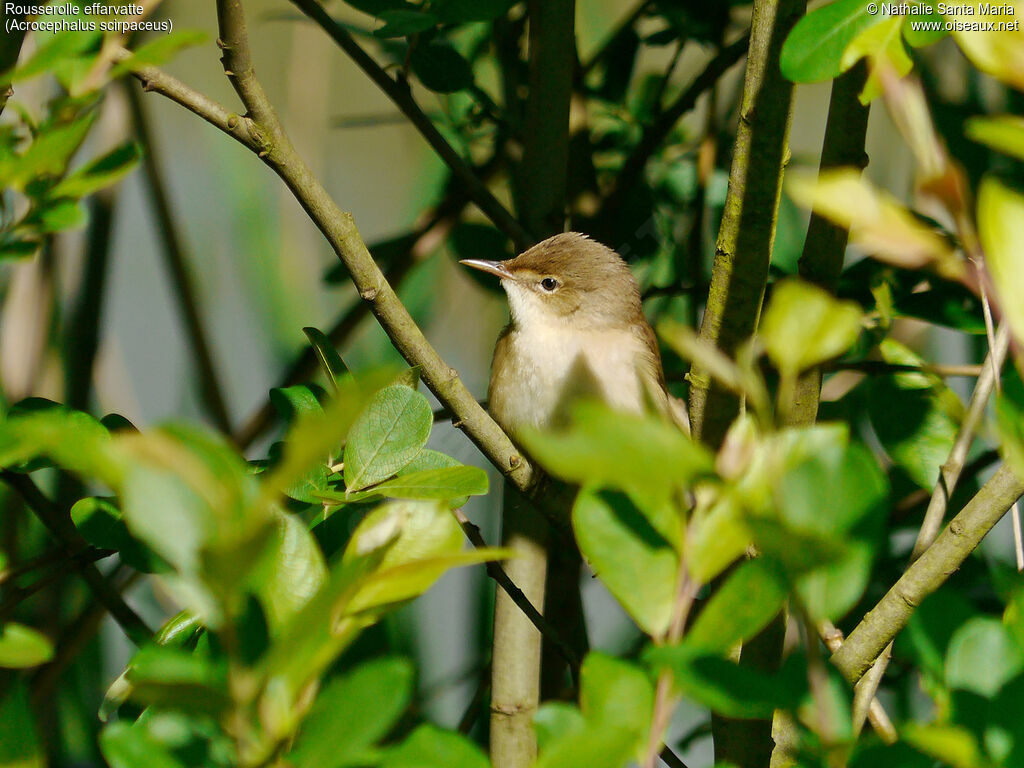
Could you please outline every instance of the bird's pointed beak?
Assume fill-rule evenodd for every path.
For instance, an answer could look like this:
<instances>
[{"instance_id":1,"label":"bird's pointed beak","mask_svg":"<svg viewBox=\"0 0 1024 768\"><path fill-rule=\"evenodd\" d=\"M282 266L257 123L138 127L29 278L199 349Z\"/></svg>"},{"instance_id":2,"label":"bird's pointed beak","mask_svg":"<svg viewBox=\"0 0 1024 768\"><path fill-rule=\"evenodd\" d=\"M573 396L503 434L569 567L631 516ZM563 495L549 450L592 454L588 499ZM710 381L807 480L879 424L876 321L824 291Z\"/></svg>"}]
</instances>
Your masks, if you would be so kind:
<instances>
[{"instance_id":1,"label":"bird's pointed beak","mask_svg":"<svg viewBox=\"0 0 1024 768\"><path fill-rule=\"evenodd\" d=\"M469 267L495 275L503 279L513 279L512 275L501 261L492 261L476 259L464 259L459 262Z\"/></svg>"}]
</instances>

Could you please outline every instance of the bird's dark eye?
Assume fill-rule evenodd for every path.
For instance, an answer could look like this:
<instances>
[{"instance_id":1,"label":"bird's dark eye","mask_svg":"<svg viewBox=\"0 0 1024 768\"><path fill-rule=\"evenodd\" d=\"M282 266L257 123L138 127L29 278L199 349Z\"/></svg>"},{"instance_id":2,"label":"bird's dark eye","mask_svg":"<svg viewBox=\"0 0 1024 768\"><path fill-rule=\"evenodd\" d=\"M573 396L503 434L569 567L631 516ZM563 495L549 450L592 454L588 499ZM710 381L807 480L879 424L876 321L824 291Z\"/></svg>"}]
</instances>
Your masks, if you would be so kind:
<instances>
[{"instance_id":1,"label":"bird's dark eye","mask_svg":"<svg viewBox=\"0 0 1024 768\"><path fill-rule=\"evenodd\" d=\"M558 281L551 277L546 277L541 282L541 286L545 291L552 292L558 287Z\"/></svg>"}]
</instances>

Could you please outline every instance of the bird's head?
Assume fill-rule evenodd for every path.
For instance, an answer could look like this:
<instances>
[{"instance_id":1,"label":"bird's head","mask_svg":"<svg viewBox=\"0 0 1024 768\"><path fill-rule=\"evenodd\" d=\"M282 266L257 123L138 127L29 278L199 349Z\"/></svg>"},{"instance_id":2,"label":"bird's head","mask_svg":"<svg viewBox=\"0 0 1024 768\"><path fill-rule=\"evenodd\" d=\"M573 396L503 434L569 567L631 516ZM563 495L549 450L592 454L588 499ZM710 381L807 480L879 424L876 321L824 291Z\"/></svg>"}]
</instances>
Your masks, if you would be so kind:
<instances>
[{"instance_id":1,"label":"bird's head","mask_svg":"<svg viewBox=\"0 0 1024 768\"><path fill-rule=\"evenodd\" d=\"M513 324L520 327L541 323L550 325L569 324L578 329L598 329L630 324L643 315L638 286L626 263L613 250L579 233L563 233L544 240L513 259L498 261L471 259L461 260L463 264L498 276L508 296Z\"/></svg>"}]
</instances>

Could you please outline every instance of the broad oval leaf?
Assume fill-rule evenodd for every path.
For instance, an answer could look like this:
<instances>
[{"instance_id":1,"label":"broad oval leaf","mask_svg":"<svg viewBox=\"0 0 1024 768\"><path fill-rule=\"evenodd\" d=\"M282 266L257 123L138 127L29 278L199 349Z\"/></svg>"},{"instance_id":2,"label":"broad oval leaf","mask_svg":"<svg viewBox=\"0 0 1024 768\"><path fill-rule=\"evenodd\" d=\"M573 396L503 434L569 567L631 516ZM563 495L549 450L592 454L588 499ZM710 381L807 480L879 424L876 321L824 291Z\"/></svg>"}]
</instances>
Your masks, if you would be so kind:
<instances>
[{"instance_id":1,"label":"broad oval leaf","mask_svg":"<svg viewBox=\"0 0 1024 768\"><path fill-rule=\"evenodd\" d=\"M968 138L1016 158L1024 161L1024 117L1013 115L1000 115L970 118L965 124L965 133Z\"/></svg>"},{"instance_id":2,"label":"broad oval leaf","mask_svg":"<svg viewBox=\"0 0 1024 768\"><path fill-rule=\"evenodd\" d=\"M950 640L945 665L946 681L951 687L966 689L987 697L995 695L1003 685L1024 668L1024 652L1001 621L993 617L979 616L970 619L957 629Z\"/></svg>"},{"instance_id":3,"label":"broad oval leaf","mask_svg":"<svg viewBox=\"0 0 1024 768\"><path fill-rule=\"evenodd\" d=\"M451 467L422 470L408 473L404 472L396 477L365 490L345 495L345 501L356 501L376 497L384 497L398 499L439 499L444 500L457 499L471 495L482 495L488 492L488 480L486 471L476 467L460 465Z\"/></svg>"},{"instance_id":4,"label":"broad oval leaf","mask_svg":"<svg viewBox=\"0 0 1024 768\"><path fill-rule=\"evenodd\" d=\"M120 721L107 726L100 736L99 743L101 752L111 768L185 768L184 764L175 757L158 741L139 725L130 725L126 722Z\"/></svg>"},{"instance_id":5,"label":"broad oval leaf","mask_svg":"<svg viewBox=\"0 0 1024 768\"><path fill-rule=\"evenodd\" d=\"M412 70L423 84L431 90L440 93L453 93L470 87L473 83L473 72L468 62L455 48L446 43L432 42L415 46L410 54L409 63Z\"/></svg>"},{"instance_id":6,"label":"broad oval leaf","mask_svg":"<svg viewBox=\"0 0 1024 768\"><path fill-rule=\"evenodd\" d=\"M783 75L792 81L802 83L823 81L837 77L843 70L841 63L844 51L860 32L881 20L883 16L868 14L866 3L861 0L836 0L812 11L799 20L788 36L781 52L780 65Z\"/></svg>"},{"instance_id":7,"label":"broad oval leaf","mask_svg":"<svg viewBox=\"0 0 1024 768\"><path fill-rule=\"evenodd\" d=\"M837 300L821 288L797 279L788 279L776 284L759 328L759 335L772 361L784 376L793 376L806 369L842 354L855 342L860 332L862 312L858 306L852 302Z\"/></svg>"},{"instance_id":8,"label":"broad oval leaf","mask_svg":"<svg viewBox=\"0 0 1024 768\"><path fill-rule=\"evenodd\" d=\"M53 646L49 639L39 632L21 624L10 622L0 626L0 668L25 668L34 667L49 661L53 655Z\"/></svg>"},{"instance_id":9,"label":"broad oval leaf","mask_svg":"<svg viewBox=\"0 0 1024 768\"><path fill-rule=\"evenodd\" d=\"M644 632L658 638L668 629L673 606L679 563L678 556L672 544L665 540L628 496L622 492L585 489L577 497L572 514L572 522L580 550L605 585Z\"/></svg>"},{"instance_id":10,"label":"broad oval leaf","mask_svg":"<svg viewBox=\"0 0 1024 768\"><path fill-rule=\"evenodd\" d=\"M349 370L332 342L325 334L315 327L304 327L303 331L311 345L324 372L336 392L340 381L345 376L349 374Z\"/></svg>"},{"instance_id":11,"label":"broad oval leaf","mask_svg":"<svg viewBox=\"0 0 1024 768\"><path fill-rule=\"evenodd\" d=\"M382 38L392 38L403 37L421 33L434 28L438 23L438 19L435 14L403 8L402 9L388 10L382 12L377 16L381 21L385 22L384 26L373 31L374 36Z\"/></svg>"},{"instance_id":12,"label":"broad oval leaf","mask_svg":"<svg viewBox=\"0 0 1024 768\"><path fill-rule=\"evenodd\" d=\"M524 429L521 438L527 450L553 475L569 482L598 485L626 490L644 500L659 501L668 498L674 489L687 489L694 480L713 471L714 461L707 449L691 440L676 427L655 417L618 412L598 403L581 403L574 410L571 424L567 430L546 432Z\"/></svg>"},{"instance_id":13,"label":"broad oval leaf","mask_svg":"<svg viewBox=\"0 0 1024 768\"><path fill-rule=\"evenodd\" d=\"M1000 308L1014 335L1018 341L1024 341L1024 302L1020 301L1024 293L1024 255L1020 247L1024 240L1024 195L1009 188L996 179L990 177L983 180L979 193L977 215L981 242L985 252L985 260L997 293Z\"/></svg>"},{"instance_id":14,"label":"broad oval leaf","mask_svg":"<svg viewBox=\"0 0 1024 768\"><path fill-rule=\"evenodd\" d=\"M781 609L787 597L785 586L776 573L761 559L744 562L731 573L714 594L694 622L686 636L687 647L707 653L726 653L736 644L752 637L771 621Z\"/></svg>"},{"instance_id":15,"label":"broad oval leaf","mask_svg":"<svg viewBox=\"0 0 1024 768\"><path fill-rule=\"evenodd\" d=\"M116 183L133 169L140 159L142 151L140 145L132 140L119 146L102 156L91 161L84 166L74 171L56 185L50 194L53 198L63 197L80 198Z\"/></svg>"},{"instance_id":16,"label":"broad oval leaf","mask_svg":"<svg viewBox=\"0 0 1024 768\"><path fill-rule=\"evenodd\" d=\"M433 423L433 414L428 401L423 395L406 386L391 385L379 391L352 425L344 452L344 477L348 491L359 491L393 476L418 454L428 439Z\"/></svg>"},{"instance_id":17,"label":"broad oval leaf","mask_svg":"<svg viewBox=\"0 0 1024 768\"><path fill-rule=\"evenodd\" d=\"M404 742L388 750L379 764L381 768L489 768L489 762L483 752L473 743L459 734L441 729L425 723L414 730Z\"/></svg>"}]
</instances>

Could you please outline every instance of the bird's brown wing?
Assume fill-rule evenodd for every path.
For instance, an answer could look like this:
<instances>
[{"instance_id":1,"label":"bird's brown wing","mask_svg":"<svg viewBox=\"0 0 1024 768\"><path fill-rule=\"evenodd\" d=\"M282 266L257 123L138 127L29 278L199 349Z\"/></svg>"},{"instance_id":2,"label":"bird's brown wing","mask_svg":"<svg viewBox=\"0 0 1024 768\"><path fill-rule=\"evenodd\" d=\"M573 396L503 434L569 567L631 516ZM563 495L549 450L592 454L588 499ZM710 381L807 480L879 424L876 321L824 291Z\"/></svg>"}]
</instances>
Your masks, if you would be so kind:
<instances>
[{"instance_id":1,"label":"bird's brown wing","mask_svg":"<svg viewBox=\"0 0 1024 768\"><path fill-rule=\"evenodd\" d=\"M690 427L687 409L685 403L671 394L667 388L660 351L656 335L648 322L637 323L638 332L644 351L638 372L648 400L653 404L655 410L671 419L685 434L690 434Z\"/></svg>"}]
</instances>

